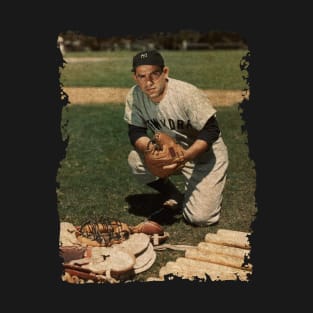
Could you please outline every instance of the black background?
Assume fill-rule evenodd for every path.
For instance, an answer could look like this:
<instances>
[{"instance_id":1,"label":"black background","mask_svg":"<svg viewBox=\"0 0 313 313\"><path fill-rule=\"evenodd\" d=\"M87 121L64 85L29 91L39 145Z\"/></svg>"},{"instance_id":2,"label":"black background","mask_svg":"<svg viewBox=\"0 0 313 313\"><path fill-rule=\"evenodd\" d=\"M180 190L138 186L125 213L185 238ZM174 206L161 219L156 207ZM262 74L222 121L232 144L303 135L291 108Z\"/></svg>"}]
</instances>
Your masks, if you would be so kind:
<instances>
[{"instance_id":1,"label":"black background","mask_svg":"<svg viewBox=\"0 0 313 313\"><path fill-rule=\"evenodd\" d=\"M269 307L269 303L280 305L291 299L287 294L300 283L295 271L297 255L295 251L292 232L296 232L298 219L304 206L304 198L299 199L290 178L298 169L289 162L297 157L295 146L298 142L296 122L287 104L294 100L289 92L287 100L283 98L291 84L282 84L286 66L293 63L281 47L287 45L291 50L287 29L277 21L274 8L253 5L197 2L181 4L156 2L138 2L95 5L84 3L69 7L43 4L39 7L20 7L21 17L15 27L9 25L4 39L6 46L3 67L8 70L3 78L8 87L5 92L8 97L3 107L2 121L5 147L3 154L3 177L6 188L3 193L3 202L9 215L3 223L6 227L3 252L4 262L3 282L7 294L16 295L21 301L10 301L10 305L28 305L32 308L39 307L63 310L84 307L89 310L115 308L119 310L158 309L167 310L172 307L176 310L182 306L184 310L202 309L210 312L213 306L221 310L226 306L236 309ZM169 283L152 283L109 285L79 285L60 284L59 280L61 268L58 256L58 216L56 206L56 175L60 159L64 151L60 135L61 103L58 75L61 60L56 44L58 34L69 29L96 36L105 36L149 33L163 31L177 31L190 28L201 31L216 30L237 32L246 38L251 55L249 69L250 99L244 106L244 117L248 131L249 147L257 172L256 204L258 208L258 214L253 227L252 248L252 262L254 266L254 275L249 283L233 282L196 283L176 280Z\"/></svg>"}]
</instances>

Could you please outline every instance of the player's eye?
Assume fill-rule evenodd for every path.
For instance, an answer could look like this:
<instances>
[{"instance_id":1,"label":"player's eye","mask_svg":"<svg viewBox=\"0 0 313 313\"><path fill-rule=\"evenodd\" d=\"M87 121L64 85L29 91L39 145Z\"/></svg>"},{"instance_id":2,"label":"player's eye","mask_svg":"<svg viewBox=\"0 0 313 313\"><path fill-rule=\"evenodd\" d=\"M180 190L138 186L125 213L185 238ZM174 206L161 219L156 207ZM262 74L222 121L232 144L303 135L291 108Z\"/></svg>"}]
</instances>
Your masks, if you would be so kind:
<instances>
[{"instance_id":1,"label":"player's eye","mask_svg":"<svg viewBox=\"0 0 313 313\"><path fill-rule=\"evenodd\" d=\"M151 73L151 79L154 81L158 79L160 77L161 73L160 71L155 71Z\"/></svg>"},{"instance_id":2,"label":"player's eye","mask_svg":"<svg viewBox=\"0 0 313 313\"><path fill-rule=\"evenodd\" d=\"M140 81L144 81L146 76L145 75L141 75L137 74L136 76L138 80L139 79Z\"/></svg>"}]
</instances>

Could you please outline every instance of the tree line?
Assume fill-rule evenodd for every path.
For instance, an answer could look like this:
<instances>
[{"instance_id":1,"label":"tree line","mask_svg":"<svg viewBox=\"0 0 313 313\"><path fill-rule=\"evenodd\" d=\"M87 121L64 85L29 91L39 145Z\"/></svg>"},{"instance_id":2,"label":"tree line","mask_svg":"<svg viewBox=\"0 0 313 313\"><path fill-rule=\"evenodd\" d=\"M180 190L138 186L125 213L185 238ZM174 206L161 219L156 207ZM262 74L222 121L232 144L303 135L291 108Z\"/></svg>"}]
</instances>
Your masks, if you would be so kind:
<instances>
[{"instance_id":1,"label":"tree line","mask_svg":"<svg viewBox=\"0 0 313 313\"><path fill-rule=\"evenodd\" d=\"M114 36L102 38L100 37L92 36L69 30L63 33L59 34L58 44L62 44L67 51L100 51L104 50L108 51L123 50L145 50L143 49L176 50L225 49L247 49L247 44L244 38L239 33L220 31L214 31L202 32L190 30L182 30L178 32L160 32L139 36L127 35L129 36Z\"/></svg>"}]
</instances>

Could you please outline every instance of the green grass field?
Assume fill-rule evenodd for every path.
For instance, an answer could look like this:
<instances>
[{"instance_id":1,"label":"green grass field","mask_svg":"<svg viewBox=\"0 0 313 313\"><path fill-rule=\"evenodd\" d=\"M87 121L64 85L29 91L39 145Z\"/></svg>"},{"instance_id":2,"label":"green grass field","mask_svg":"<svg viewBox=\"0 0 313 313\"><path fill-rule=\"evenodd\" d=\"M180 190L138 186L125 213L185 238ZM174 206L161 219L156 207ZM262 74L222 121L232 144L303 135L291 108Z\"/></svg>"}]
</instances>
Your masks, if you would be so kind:
<instances>
[{"instance_id":1,"label":"green grass field","mask_svg":"<svg viewBox=\"0 0 313 313\"><path fill-rule=\"evenodd\" d=\"M207 89L242 89L247 86L242 78L243 74L240 69L240 62L243 56L247 55L247 51L239 50L226 51L222 50L218 51L167 51L160 51L164 57L166 65L170 67L170 76L187 81L196 85L200 88ZM64 57L68 62L62 72L61 82L68 87L74 86L113 87L130 87L133 83L131 72L132 56L137 52L131 51L119 51L117 52L100 52L78 53L68 53ZM84 62L75 62L70 59L77 58L91 58L98 58L97 62L85 60Z\"/></svg>"},{"instance_id":2,"label":"green grass field","mask_svg":"<svg viewBox=\"0 0 313 313\"><path fill-rule=\"evenodd\" d=\"M147 187L138 184L133 178L127 163L127 155L131 148L127 134L127 126L123 120L124 104L106 104L99 105L75 105L64 108L62 118L64 124L68 122L66 128L62 130L64 137L69 136L69 140L66 156L62 161L58 172L57 181L60 185L57 191L59 216L61 221L67 221L77 225L94 217L111 217L134 226L139 223L151 212L156 193ZM204 239L205 233L214 232L221 228L251 232L251 224L255 218L256 210L254 198L255 184L255 174L253 162L248 158L247 134L240 131L243 124L238 106L234 105L230 107L217 107L217 116L224 140L228 147L230 163L228 173L228 178L225 189L221 218L218 224L214 226L201 228L186 225L181 218L173 218L162 224L170 236L167 242L173 244L195 245ZM240 70L236 69L240 61L239 52L229 52L229 65L222 64L228 60L227 52L193 52L187 57L186 55L181 59L183 53L177 51L177 58L185 62L178 63L175 57L175 52L166 52L165 57L174 65L177 75L172 75L181 78L188 75L189 81L199 82L200 86L207 88L235 89L243 85ZM89 67L85 62L84 69L74 68L66 65L62 72L61 80L65 86L131 86L132 82L126 82L129 72L130 54L119 52L115 57L111 51L112 58L123 59L122 65L116 66L117 72L108 84L109 77L108 72L114 73L114 66L106 68L104 76L101 75L103 64L97 70L94 66L97 62L89 63L91 71L100 72L91 79L87 79ZM182 251L163 250L157 252L157 258L153 266L147 271L137 275L135 280L142 281L151 276L158 276L159 269L169 261L173 261L179 256L184 255ZM143 194L151 198L152 203L147 201L146 206L137 211L132 211L125 198L130 195ZM216 81L208 82L206 70L201 70L201 62L211 54L210 62L219 64L210 65L210 77L216 77ZM173 181L182 189L182 180L180 176L174 176ZM235 69L229 76L225 74L231 68ZM223 79L223 72L227 77L227 83Z\"/></svg>"}]
</instances>

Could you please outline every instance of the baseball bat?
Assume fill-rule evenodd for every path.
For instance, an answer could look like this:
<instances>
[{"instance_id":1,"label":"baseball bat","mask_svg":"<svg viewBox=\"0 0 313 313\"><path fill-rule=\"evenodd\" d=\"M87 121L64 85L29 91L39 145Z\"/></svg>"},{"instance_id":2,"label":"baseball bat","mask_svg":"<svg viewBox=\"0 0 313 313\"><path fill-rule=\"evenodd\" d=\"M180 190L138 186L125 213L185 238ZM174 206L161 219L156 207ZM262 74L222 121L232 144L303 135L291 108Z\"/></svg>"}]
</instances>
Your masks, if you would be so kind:
<instances>
[{"instance_id":1,"label":"baseball bat","mask_svg":"<svg viewBox=\"0 0 313 313\"><path fill-rule=\"evenodd\" d=\"M249 255L250 250L236 247L226 246L223 245L210 242L200 242L197 246L197 247L200 251L210 253L227 255L243 259Z\"/></svg>"},{"instance_id":2,"label":"baseball bat","mask_svg":"<svg viewBox=\"0 0 313 313\"><path fill-rule=\"evenodd\" d=\"M202 251L198 249L187 249L185 252L185 257L189 259L191 259L203 261L211 263L223 265L247 270L252 271L252 265L248 263L249 264L244 264L244 259L228 255L219 254Z\"/></svg>"},{"instance_id":3,"label":"baseball bat","mask_svg":"<svg viewBox=\"0 0 313 313\"><path fill-rule=\"evenodd\" d=\"M229 246L241 248L246 249L250 249L250 245L247 237L240 235L239 236L235 234L213 233L207 233L205 236L204 241L207 242Z\"/></svg>"}]
</instances>

